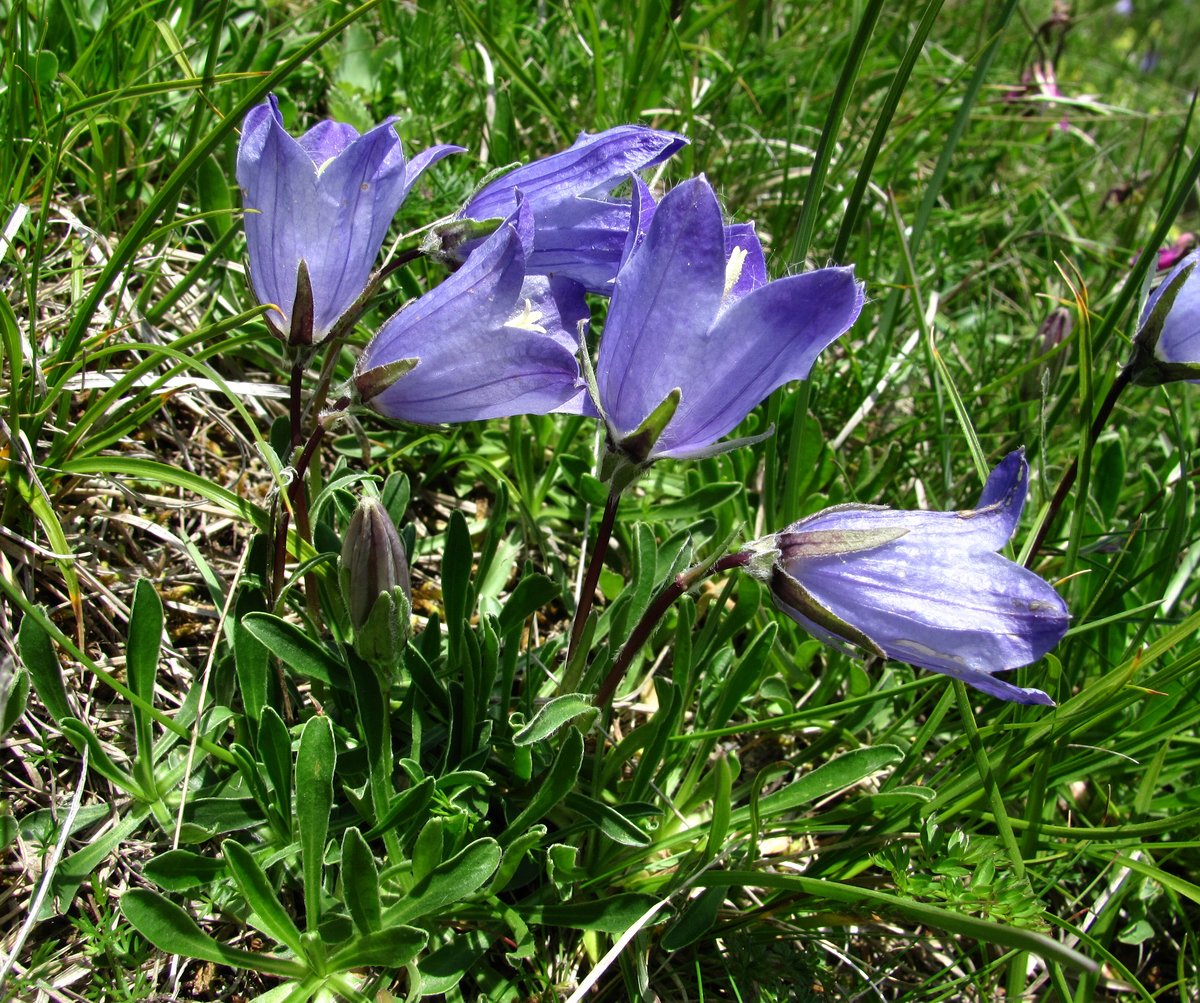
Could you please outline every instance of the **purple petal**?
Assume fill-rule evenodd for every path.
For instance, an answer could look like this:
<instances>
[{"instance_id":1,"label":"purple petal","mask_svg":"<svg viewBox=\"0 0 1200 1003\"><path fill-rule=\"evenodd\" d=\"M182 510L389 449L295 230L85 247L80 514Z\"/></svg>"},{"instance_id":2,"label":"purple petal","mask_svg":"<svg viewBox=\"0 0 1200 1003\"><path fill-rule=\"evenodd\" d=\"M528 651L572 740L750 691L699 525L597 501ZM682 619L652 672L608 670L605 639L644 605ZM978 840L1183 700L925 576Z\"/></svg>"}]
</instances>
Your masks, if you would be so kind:
<instances>
[{"instance_id":1,"label":"purple petal","mask_svg":"<svg viewBox=\"0 0 1200 1003\"><path fill-rule=\"evenodd\" d=\"M445 157L457 153L466 152L465 147L449 144L440 144L429 148L408 160L405 175L404 195L406 196L423 173L427 169Z\"/></svg>"},{"instance_id":2,"label":"purple petal","mask_svg":"<svg viewBox=\"0 0 1200 1003\"><path fill-rule=\"evenodd\" d=\"M298 143L308 154L318 168L337 156L359 136L358 131L351 125L330 120L326 120L319 123L299 138ZM395 118L389 118L386 124L390 124Z\"/></svg>"},{"instance_id":3,"label":"purple petal","mask_svg":"<svg viewBox=\"0 0 1200 1003\"><path fill-rule=\"evenodd\" d=\"M350 125L323 121L296 141L285 129L274 95L247 114L238 151L237 176L246 210L245 225L252 286L260 302L274 304L280 309L268 313L268 321L285 337L290 329L290 314L296 294L296 274L302 259L306 264L313 293L314 341L319 341L364 291L390 224L419 170L456 148L438 147L422 156L415 169L406 163L391 119L360 136Z\"/></svg>"},{"instance_id":4,"label":"purple petal","mask_svg":"<svg viewBox=\"0 0 1200 1003\"><path fill-rule=\"evenodd\" d=\"M781 384L806 377L820 352L850 327L860 312L863 301L862 285L855 281L852 268L830 268L778 279L726 304L718 319L707 332L693 332L690 338L679 340L671 351L670 380L684 391L677 413L654 448L652 456L684 458L707 447L735 428L758 403ZM691 315L703 318L699 307Z\"/></svg>"},{"instance_id":5,"label":"purple petal","mask_svg":"<svg viewBox=\"0 0 1200 1003\"><path fill-rule=\"evenodd\" d=\"M756 232L755 223L749 223L726 225L725 230L725 252L727 260L737 250L741 251L745 256L737 279L727 294L734 299L739 299L748 293L766 284L768 280L764 253Z\"/></svg>"},{"instance_id":6,"label":"purple petal","mask_svg":"<svg viewBox=\"0 0 1200 1003\"><path fill-rule=\"evenodd\" d=\"M706 330L721 302L725 275L724 228L716 198L706 181L699 177L675 187L659 204L642 243L632 253L618 275L599 352L597 373L600 395L611 424L619 435L629 435L677 386L683 388L683 408L698 386L686 379L702 368L692 360L702 354L709 366L699 374L702 386L715 378L711 365L714 346L705 344ZM728 351L729 345L721 345L717 354Z\"/></svg>"},{"instance_id":7,"label":"purple petal","mask_svg":"<svg viewBox=\"0 0 1200 1003\"><path fill-rule=\"evenodd\" d=\"M389 417L424 424L458 422L527 413L548 413L578 393L579 374L572 341L563 326L578 321L583 292L536 277L525 280L523 236L528 239L528 212L521 226L505 223L483 243L460 270L390 319L365 351L355 371L359 373L406 358L419 358L418 365L370 401L371 406Z\"/></svg>"},{"instance_id":8,"label":"purple petal","mask_svg":"<svg viewBox=\"0 0 1200 1003\"><path fill-rule=\"evenodd\" d=\"M990 473L976 509L953 511L902 511L876 506L836 506L801 520L786 529L782 535L801 535L813 531L867 532L893 528L905 530L907 543L936 548L941 540L953 539L957 548L996 552L1005 545L1015 532L1024 505L1028 483L1028 465L1024 459L1023 449L1011 453Z\"/></svg>"},{"instance_id":9,"label":"purple petal","mask_svg":"<svg viewBox=\"0 0 1200 1003\"><path fill-rule=\"evenodd\" d=\"M849 644L796 608L783 583L791 577L812 600L893 658L955 677L993 696L1025 703L1053 704L1041 690L1020 688L993 678L993 674L1035 662L1060 641L1070 621L1067 607L1055 590L1038 575L994 552L1010 538L1024 501L1029 473L1021 450L1009 454L990 475L981 498L981 508L973 512L906 512L856 506L839 506L798 522L774 538L779 551L775 603L815 636L847 651ZM835 534L847 533L844 545Z\"/></svg>"},{"instance_id":10,"label":"purple petal","mask_svg":"<svg viewBox=\"0 0 1200 1003\"><path fill-rule=\"evenodd\" d=\"M1200 363L1200 265L1184 279L1164 322L1155 350L1155 355L1162 361L1172 363ZM1181 260L1151 294L1141 316L1141 325L1145 324L1162 295L1185 269L1200 263L1200 251L1195 251Z\"/></svg>"},{"instance_id":11,"label":"purple petal","mask_svg":"<svg viewBox=\"0 0 1200 1003\"><path fill-rule=\"evenodd\" d=\"M473 197L464 208L462 216L483 219L508 216L515 206L515 190L519 188L535 207L535 216L574 196L606 194L633 173L658 164L670 157L689 141L674 133L633 125L613 128L597 134L581 134L574 145L568 149L517 168L488 185Z\"/></svg>"},{"instance_id":12,"label":"purple petal","mask_svg":"<svg viewBox=\"0 0 1200 1003\"><path fill-rule=\"evenodd\" d=\"M399 138L390 124L381 125L362 135L325 166L317 181L319 203L311 208L311 218L324 232L324 238L310 247L306 256L316 304L314 340L318 340L359 296L366 285L387 232L407 190L405 163Z\"/></svg>"}]
</instances>

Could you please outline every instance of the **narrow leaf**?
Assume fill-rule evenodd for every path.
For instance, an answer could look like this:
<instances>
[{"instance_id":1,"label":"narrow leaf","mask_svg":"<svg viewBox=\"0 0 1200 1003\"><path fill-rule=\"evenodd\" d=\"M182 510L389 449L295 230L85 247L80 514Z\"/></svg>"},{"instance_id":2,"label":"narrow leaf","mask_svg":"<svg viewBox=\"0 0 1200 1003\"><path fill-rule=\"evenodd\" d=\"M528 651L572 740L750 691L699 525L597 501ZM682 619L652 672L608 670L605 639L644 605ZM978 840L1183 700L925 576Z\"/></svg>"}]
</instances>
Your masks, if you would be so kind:
<instances>
[{"instance_id":1,"label":"narrow leaf","mask_svg":"<svg viewBox=\"0 0 1200 1003\"><path fill-rule=\"evenodd\" d=\"M305 891L306 927L315 931L319 922L323 860L333 799L333 777L336 758L332 726L328 718L321 716L309 719L302 732L296 762L295 794Z\"/></svg>"},{"instance_id":2,"label":"narrow leaf","mask_svg":"<svg viewBox=\"0 0 1200 1003\"><path fill-rule=\"evenodd\" d=\"M184 910L155 892L145 889L132 889L121 898L121 910L131 925L154 946L170 954L177 954L216 964L221 964L283 977L300 978L307 972L304 965L288 959L227 947L206 934Z\"/></svg>"}]
</instances>

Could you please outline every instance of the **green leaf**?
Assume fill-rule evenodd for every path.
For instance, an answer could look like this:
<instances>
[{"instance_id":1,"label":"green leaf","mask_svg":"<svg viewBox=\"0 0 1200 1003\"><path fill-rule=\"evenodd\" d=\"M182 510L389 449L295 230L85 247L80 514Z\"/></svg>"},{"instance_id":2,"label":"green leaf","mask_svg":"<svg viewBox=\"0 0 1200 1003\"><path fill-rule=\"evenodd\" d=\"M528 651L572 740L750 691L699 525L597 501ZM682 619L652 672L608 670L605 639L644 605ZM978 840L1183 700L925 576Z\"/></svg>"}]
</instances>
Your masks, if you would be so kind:
<instances>
[{"instance_id":1,"label":"green leaf","mask_svg":"<svg viewBox=\"0 0 1200 1003\"><path fill-rule=\"evenodd\" d=\"M590 697L583 694L565 694L550 699L538 709L530 722L513 736L513 744L519 747L531 745L549 738L566 725L574 721L579 721L581 730L588 730L599 714L599 709L593 706Z\"/></svg>"},{"instance_id":2,"label":"green leaf","mask_svg":"<svg viewBox=\"0 0 1200 1003\"><path fill-rule=\"evenodd\" d=\"M512 591L498 617L499 632L502 636L506 636L523 625L526 620L538 610L560 596L558 586L543 574L533 574L521 579Z\"/></svg>"},{"instance_id":3,"label":"green leaf","mask_svg":"<svg viewBox=\"0 0 1200 1003\"><path fill-rule=\"evenodd\" d=\"M458 663L469 616L471 571L473 558L470 535L465 516L456 508L451 514L446 531L446 541L442 559L442 595L445 612L445 625L448 633L451 662Z\"/></svg>"},{"instance_id":4,"label":"green leaf","mask_svg":"<svg viewBox=\"0 0 1200 1003\"><path fill-rule=\"evenodd\" d=\"M434 792L435 784L433 778L429 777L399 795L393 800L378 822L366 835L365 839L376 839L395 828L412 820L423 816Z\"/></svg>"},{"instance_id":5,"label":"green leaf","mask_svg":"<svg viewBox=\"0 0 1200 1003\"><path fill-rule=\"evenodd\" d=\"M30 686L30 674L25 667L18 665L8 678L3 678L6 674L4 668L0 664L0 739L6 734L23 714L26 708Z\"/></svg>"},{"instance_id":6,"label":"green leaf","mask_svg":"<svg viewBox=\"0 0 1200 1003\"><path fill-rule=\"evenodd\" d=\"M323 860L333 800L333 779L336 757L332 725L327 717L318 716L310 719L303 728L296 760L295 794L305 892L306 925L308 930L315 930L319 924Z\"/></svg>"},{"instance_id":7,"label":"green leaf","mask_svg":"<svg viewBox=\"0 0 1200 1003\"><path fill-rule=\"evenodd\" d=\"M726 896L726 888L706 888L695 898L691 900L675 922L666 931L661 940L661 946L670 953L691 945L705 935L713 926Z\"/></svg>"},{"instance_id":8,"label":"green leaf","mask_svg":"<svg viewBox=\"0 0 1200 1003\"><path fill-rule=\"evenodd\" d=\"M535 825L511 842L504 850L501 862L488 889L488 894L494 896L502 892L513 878L529 851L538 846L545 837L548 831L545 825Z\"/></svg>"},{"instance_id":9,"label":"green leaf","mask_svg":"<svg viewBox=\"0 0 1200 1003\"><path fill-rule=\"evenodd\" d=\"M682 499L655 503L653 510L654 519L663 521L673 519L693 520L703 517L709 517L714 509L739 495L743 490L743 484L736 482L717 482L707 484Z\"/></svg>"},{"instance_id":10,"label":"green leaf","mask_svg":"<svg viewBox=\"0 0 1200 1003\"><path fill-rule=\"evenodd\" d=\"M258 757L273 788L274 794L274 807L284 821L286 832L290 835L292 831L292 786L293 764L291 737L285 724L273 707L265 706L261 711L258 730Z\"/></svg>"},{"instance_id":11,"label":"green leaf","mask_svg":"<svg viewBox=\"0 0 1200 1003\"><path fill-rule=\"evenodd\" d=\"M643 847L651 844L651 837L616 808L572 790L564 800L564 807L584 817L597 827L604 836L622 845Z\"/></svg>"},{"instance_id":12,"label":"green leaf","mask_svg":"<svg viewBox=\"0 0 1200 1003\"><path fill-rule=\"evenodd\" d=\"M313 679L341 689L349 689L348 671L345 665L324 646L313 640L300 628L272 614L264 612L252 612L245 615L242 621L247 630L290 670L306 678Z\"/></svg>"},{"instance_id":13,"label":"green leaf","mask_svg":"<svg viewBox=\"0 0 1200 1003\"><path fill-rule=\"evenodd\" d=\"M107 779L127 794L144 801L150 799L136 779L113 762L91 729L81 721L75 718L67 718L59 723L63 733L75 748L82 752L87 747L89 756L89 767Z\"/></svg>"},{"instance_id":14,"label":"green leaf","mask_svg":"<svg viewBox=\"0 0 1200 1003\"><path fill-rule=\"evenodd\" d=\"M497 869L501 859L501 848L495 839L483 838L470 844L459 853L442 863L414 886L408 895L386 911L386 921L389 926L429 915L446 905L463 900L478 891Z\"/></svg>"},{"instance_id":15,"label":"green leaf","mask_svg":"<svg viewBox=\"0 0 1200 1003\"><path fill-rule=\"evenodd\" d=\"M150 580L143 578L137 581L131 606L127 651L127 668L128 684L133 693L152 705L161 647L164 620L162 603ZM157 796L157 782L154 774L152 721L139 705L133 703L132 708L136 749L135 772L143 789L148 797Z\"/></svg>"},{"instance_id":16,"label":"green leaf","mask_svg":"<svg viewBox=\"0 0 1200 1003\"><path fill-rule=\"evenodd\" d=\"M233 629L235 665L238 684L246 717L249 722L258 722L267 698L269 653L266 647L258 641L241 619L237 619Z\"/></svg>"},{"instance_id":17,"label":"green leaf","mask_svg":"<svg viewBox=\"0 0 1200 1003\"><path fill-rule=\"evenodd\" d=\"M403 925L394 925L355 939L335 953L330 961L332 971L340 971L369 966L400 968L410 963L425 946L429 936L426 931Z\"/></svg>"},{"instance_id":18,"label":"green leaf","mask_svg":"<svg viewBox=\"0 0 1200 1003\"><path fill-rule=\"evenodd\" d=\"M853 785L889 766L902 761L903 753L895 746L883 745L852 750L818 767L792 783L762 799L758 809L764 818L792 810L833 792Z\"/></svg>"},{"instance_id":19,"label":"green leaf","mask_svg":"<svg viewBox=\"0 0 1200 1003\"><path fill-rule=\"evenodd\" d=\"M659 901L648 894L624 893L612 897L594 901L534 906L526 910L519 910L521 916L532 925L588 930L611 934L621 934L627 930Z\"/></svg>"},{"instance_id":20,"label":"green leaf","mask_svg":"<svg viewBox=\"0 0 1200 1003\"><path fill-rule=\"evenodd\" d=\"M458 933L445 945L422 958L418 965L420 984L416 988L422 997L449 993L462 979L467 972L472 971L494 939L482 929L467 929Z\"/></svg>"},{"instance_id":21,"label":"green leaf","mask_svg":"<svg viewBox=\"0 0 1200 1003\"><path fill-rule=\"evenodd\" d=\"M64 686L61 667L49 635L40 621L31 613L26 613L22 619L18 633L19 654L32 679L33 685L41 701L57 724L74 716Z\"/></svg>"},{"instance_id":22,"label":"green leaf","mask_svg":"<svg viewBox=\"0 0 1200 1003\"><path fill-rule=\"evenodd\" d=\"M306 974L305 966L293 960L227 947L206 934L185 911L159 894L147 889L134 889L125 893L120 902L122 912L131 925L154 946L168 953L283 977L299 978Z\"/></svg>"},{"instance_id":23,"label":"green leaf","mask_svg":"<svg viewBox=\"0 0 1200 1003\"><path fill-rule=\"evenodd\" d=\"M343 898L357 929L365 935L380 929L381 911L379 893L379 874L375 859L366 841L356 827L349 827L343 836L340 873L342 885Z\"/></svg>"},{"instance_id":24,"label":"green leaf","mask_svg":"<svg viewBox=\"0 0 1200 1003\"><path fill-rule=\"evenodd\" d=\"M143 876L166 890L180 892L209 883L224 872L224 863L220 860L183 849L173 849L160 854L146 862L143 868Z\"/></svg>"},{"instance_id":25,"label":"green leaf","mask_svg":"<svg viewBox=\"0 0 1200 1003\"><path fill-rule=\"evenodd\" d=\"M575 786L583 760L584 744L582 734L572 726L568 731L552 765L536 786L528 804L500 836L501 846L510 843L564 799Z\"/></svg>"},{"instance_id":26,"label":"green leaf","mask_svg":"<svg viewBox=\"0 0 1200 1003\"><path fill-rule=\"evenodd\" d=\"M226 863L246 901L255 914L252 921L257 928L277 942L286 946L299 957L305 957L300 931L281 903L267 876L248 850L232 839L222 842L222 852Z\"/></svg>"}]
</instances>

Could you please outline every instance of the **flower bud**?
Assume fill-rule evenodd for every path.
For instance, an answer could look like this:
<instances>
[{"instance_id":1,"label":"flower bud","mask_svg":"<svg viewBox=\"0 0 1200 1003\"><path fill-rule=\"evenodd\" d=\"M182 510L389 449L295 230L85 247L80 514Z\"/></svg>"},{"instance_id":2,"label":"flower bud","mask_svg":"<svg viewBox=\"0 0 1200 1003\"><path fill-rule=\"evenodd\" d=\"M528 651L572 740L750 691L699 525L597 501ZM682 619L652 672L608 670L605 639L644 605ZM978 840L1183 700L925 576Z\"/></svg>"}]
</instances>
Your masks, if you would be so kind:
<instances>
[{"instance_id":1,"label":"flower bud","mask_svg":"<svg viewBox=\"0 0 1200 1003\"><path fill-rule=\"evenodd\" d=\"M351 520L345 539L339 563L339 578L342 594L354 633L354 646L357 654L377 668L390 669L400 662L410 631L411 601L410 575L404 548L392 519L378 499L369 497L361 500Z\"/></svg>"}]
</instances>

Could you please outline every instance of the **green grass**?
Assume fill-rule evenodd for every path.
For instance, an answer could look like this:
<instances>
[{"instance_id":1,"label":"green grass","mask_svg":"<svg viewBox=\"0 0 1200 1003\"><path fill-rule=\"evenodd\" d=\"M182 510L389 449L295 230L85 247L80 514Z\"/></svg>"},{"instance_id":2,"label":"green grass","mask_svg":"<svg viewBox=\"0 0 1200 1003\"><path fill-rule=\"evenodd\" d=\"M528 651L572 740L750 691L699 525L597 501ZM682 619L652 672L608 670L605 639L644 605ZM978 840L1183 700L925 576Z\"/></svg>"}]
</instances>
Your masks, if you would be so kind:
<instances>
[{"instance_id":1,"label":"green grass","mask_svg":"<svg viewBox=\"0 0 1200 1003\"><path fill-rule=\"evenodd\" d=\"M311 999L320 980L350 999L404 998L419 967L448 998L563 999L596 972L600 999L942 999L1179 1000L1197 994L1197 626L1194 389L1130 387L1093 449L1086 430L1127 353L1142 289L1132 258L1199 226L1190 99L1200 29L1185 2L1077 4L1065 36L1045 3L469 3L333 5L0 3L0 227L12 222L0 267L0 657L18 668L5 689L3 960L13 958L0 999L149 1000L179 984L182 999L256 998L290 973ZM774 275L852 261L870 296L862 317L801 386L775 393L739 433L777 426L774 438L709 461L659 464L622 502L587 665L563 666L576 578L603 505L589 421L549 416L436 430L339 424L313 470L313 543L292 539L291 590L268 616L269 531L287 465L286 362L248 288L233 166L241 117L273 89L293 132L331 115L364 127L394 114L407 152L454 141L472 150L432 169L399 213L392 244L407 249L431 220L454 211L490 169L559 150L579 132L635 121L686 132L692 144L661 172L666 185L704 172L733 220L756 220ZM635 662L612 715L599 722L566 692L593 693L651 596L681 568L840 501L955 509L973 504L987 468L1025 444L1033 487L1012 556L1024 556L1061 476L1078 456L1082 473L1034 565L1070 602L1073 629L1051 656L1011 677L1052 693L1057 710L1007 706L900 663L866 668L808 639L750 578L721 576L676 603ZM348 654L333 565L357 490L374 479L407 535L419 633L383 704ZM336 384L384 317L444 274L422 263L395 275L330 366ZM335 962L374 894L384 915L428 938L406 968L408 940ZM1006 100L1033 62L1056 54L1063 102ZM332 807L291 778L294 757L331 772ZM518 736L549 705L563 726L532 743ZM1041 326L1061 306L1072 322L1061 344L1044 344ZM385 825L372 804L383 784L402 795Z\"/></svg>"}]
</instances>

